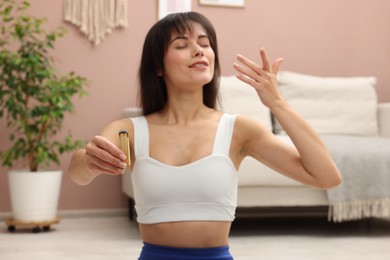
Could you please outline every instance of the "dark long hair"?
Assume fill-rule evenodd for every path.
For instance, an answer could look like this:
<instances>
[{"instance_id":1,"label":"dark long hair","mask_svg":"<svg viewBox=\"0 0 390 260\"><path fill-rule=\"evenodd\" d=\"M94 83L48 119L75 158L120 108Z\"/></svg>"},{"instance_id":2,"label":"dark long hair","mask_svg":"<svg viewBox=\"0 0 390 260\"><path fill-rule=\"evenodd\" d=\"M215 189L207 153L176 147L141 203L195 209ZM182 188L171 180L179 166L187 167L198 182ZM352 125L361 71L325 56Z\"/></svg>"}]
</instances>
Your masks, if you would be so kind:
<instances>
[{"instance_id":1,"label":"dark long hair","mask_svg":"<svg viewBox=\"0 0 390 260\"><path fill-rule=\"evenodd\" d=\"M162 110L165 106L167 102L167 89L163 78L157 74L164 71L164 58L168 48L172 33L176 32L180 33L193 32L193 23L197 23L203 27L209 38L211 47L215 53L214 74L212 80L207 84L203 86L203 103L210 108L215 108L217 102L220 73L220 68L217 43L216 33L214 28L210 21L203 15L195 12L187 12L183 13L175 13L168 15L153 25L147 34L144 42L139 71L139 100L144 116Z\"/></svg>"}]
</instances>

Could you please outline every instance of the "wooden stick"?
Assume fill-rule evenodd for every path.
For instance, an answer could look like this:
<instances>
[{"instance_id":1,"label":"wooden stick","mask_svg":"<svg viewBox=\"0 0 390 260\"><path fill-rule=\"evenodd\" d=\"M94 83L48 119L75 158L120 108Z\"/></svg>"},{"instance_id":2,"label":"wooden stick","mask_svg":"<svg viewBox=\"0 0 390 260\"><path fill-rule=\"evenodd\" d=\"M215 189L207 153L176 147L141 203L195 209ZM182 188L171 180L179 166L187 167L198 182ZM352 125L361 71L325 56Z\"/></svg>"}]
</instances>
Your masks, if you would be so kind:
<instances>
[{"instance_id":1,"label":"wooden stick","mask_svg":"<svg viewBox=\"0 0 390 260\"><path fill-rule=\"evenodd\" d=\"M122 130L119 131L119 136L121 149L125 154L126 158L125 162L128 168L129 167L131 166L131 160L130 147L128 133L127 131L122 129Z\"/></svg>"}]
</instances>

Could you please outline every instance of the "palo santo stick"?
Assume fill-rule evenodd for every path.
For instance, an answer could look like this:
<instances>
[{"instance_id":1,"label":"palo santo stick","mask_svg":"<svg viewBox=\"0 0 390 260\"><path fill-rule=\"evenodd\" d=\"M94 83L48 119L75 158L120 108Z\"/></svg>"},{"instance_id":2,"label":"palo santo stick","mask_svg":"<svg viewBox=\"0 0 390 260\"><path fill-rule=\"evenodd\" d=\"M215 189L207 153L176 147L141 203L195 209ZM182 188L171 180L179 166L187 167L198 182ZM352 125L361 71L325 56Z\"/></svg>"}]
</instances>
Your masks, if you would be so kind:
<instances>
[{"instance_id":1,"label":"palo santo stick","mask_svg":"<svg viewBox=\"0 0 390 260\"><path fill-rule=\"evenodd\" d=\"M128 133L127 131L122 129L122 130L119 131L120 146L122 151L125 153L126 158L125 162L127 165L127 167L130 167L131 165L131 158L129 140Z\"/></svg>"}]
</instances>

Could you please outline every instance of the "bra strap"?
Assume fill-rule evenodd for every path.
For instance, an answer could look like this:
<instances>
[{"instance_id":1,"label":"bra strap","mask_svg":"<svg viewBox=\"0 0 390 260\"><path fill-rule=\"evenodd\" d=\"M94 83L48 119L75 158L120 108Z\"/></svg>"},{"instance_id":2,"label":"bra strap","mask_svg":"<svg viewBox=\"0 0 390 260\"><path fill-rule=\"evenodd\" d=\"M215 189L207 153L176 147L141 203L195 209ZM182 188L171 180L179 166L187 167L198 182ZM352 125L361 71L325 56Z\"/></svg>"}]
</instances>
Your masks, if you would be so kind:
<instances>
[{"instance_id":1,"label":"bra strap","mask_svg":"<svg viewBox=\"0 0 390 260\"><path fill-rule=\"evenodd\" d=\"M134 134L134 149L135 157L137 158L148 157L149 155L149 133L147 121L145 117L144 116L140 116L140 117L131 118L129 119L133 122Z\"/></svg>"},{"instance_id":2,"label":"bra strap","mask_svg":"<svg viewBox=\"0 0 390 260\"><path fill-rule=\"evenodd\" d=\"M218 126L214 143L213 152L213 154L220 154L224 155L229 156L230 147L233 133L236 116L235 114L230 114L224 113L221 118Z\"/></svg>"}]
</instances>

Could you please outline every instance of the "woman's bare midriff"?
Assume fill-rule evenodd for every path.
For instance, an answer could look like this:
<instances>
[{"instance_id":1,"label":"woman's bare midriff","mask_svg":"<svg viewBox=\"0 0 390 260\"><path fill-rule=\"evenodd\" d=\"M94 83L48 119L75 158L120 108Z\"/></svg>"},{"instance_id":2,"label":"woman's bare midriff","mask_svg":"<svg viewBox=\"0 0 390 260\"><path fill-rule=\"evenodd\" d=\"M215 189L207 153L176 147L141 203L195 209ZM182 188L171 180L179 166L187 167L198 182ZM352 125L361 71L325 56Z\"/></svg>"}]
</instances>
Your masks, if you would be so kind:
<instances>
[{"instance_id":1,"label":"woman's bare midriff","mask_svg":"<svg viewBox=\"0 0 390 260\"><path fill-rule=\"evenodd\" d=\"M231 222L217 221L190 221L186 222L174 222L151 224L139 224L142 241L157 245L169 246L185 248L204 248L225 246L228 245L228 238L231 225Z\"/></svg>"}]
</instances>

